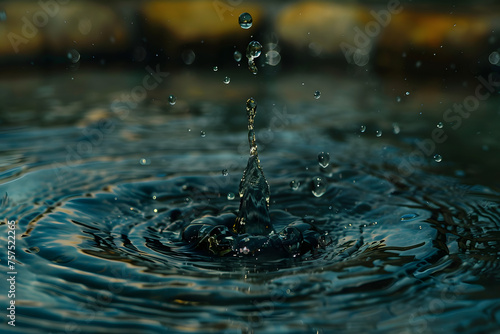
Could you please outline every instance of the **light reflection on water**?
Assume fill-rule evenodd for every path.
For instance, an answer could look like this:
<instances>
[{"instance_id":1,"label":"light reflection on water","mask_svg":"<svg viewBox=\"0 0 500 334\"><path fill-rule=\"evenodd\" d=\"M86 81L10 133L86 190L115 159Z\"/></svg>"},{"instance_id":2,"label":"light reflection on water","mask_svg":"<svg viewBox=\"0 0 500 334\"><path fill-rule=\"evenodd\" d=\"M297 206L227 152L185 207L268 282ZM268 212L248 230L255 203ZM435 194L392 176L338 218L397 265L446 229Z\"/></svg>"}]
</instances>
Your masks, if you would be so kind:
<instances>
[{"instance_id":1,"label":"light reflection on water","mask_svg":"<svg viewBox=\"0 0 500 334\"><path fill-rule=\"evenodd\" d=\"M227 199L227 193L235 193L248 155L244 102L226 105L209 102L192 102L188 113L175 113L147 104L123 120L108 112L99 114L112 124L105 133L98 119L84 116L97 106L82 107L59 126L26 122L26 127L2 132L2 158L9 162L1 166L2 217L18 221L17 240L18 277L17 320L25 333L42 330L56 332L158 332L280 332L296 333L321 331L430 332L437 328L447 331L486 332L497 328L500 316L497 290L499 259L499 194L494 180L476 175L463 177L452 176L467 159L448 162L446 169L429 161L415 169L411 177L402 177L397 166L412 151L405 143L415 132L405 136L404 122L398 121L402 131L397 136L387 129L379 139L374 131L386 123L372 124L363 119L363 106L348 113L332 110L326 102L328 90L323 88L321 99L295 104L262 100L257 129L271 129L270 134L257 133L261 163L271 186L271 218L281 227L296 218L312 222L330 233L334 242L323 251L298 258L218 258L193 250L180 239L180 231L194 219L204 215L218 216L237 211L239 203ZM318 175L328 182L324 194L316 198L309 187ZM318 151L330 153L330 163L325 169L318 166ZM301 184L296 191L289 186L292 179ZM98 129L104 137L84 135ZM177 95L176 108L187 102ZM359 132L360 124L367 124L367 134ZM205 139L198 134L206 130Z\"/></svg>"}]
</instances>

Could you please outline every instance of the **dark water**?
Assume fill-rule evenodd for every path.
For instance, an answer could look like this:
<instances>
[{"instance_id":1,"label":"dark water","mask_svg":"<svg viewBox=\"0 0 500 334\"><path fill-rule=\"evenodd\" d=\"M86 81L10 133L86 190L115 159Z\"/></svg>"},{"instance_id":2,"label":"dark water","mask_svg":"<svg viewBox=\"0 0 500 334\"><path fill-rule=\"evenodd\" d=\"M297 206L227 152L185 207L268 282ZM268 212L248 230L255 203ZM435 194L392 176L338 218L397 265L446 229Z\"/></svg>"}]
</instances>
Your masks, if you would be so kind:
<instances>
[{"instance_id":1,"label":"dark water","mask_svg":"<svg viewBox=\"0 0 500 334\"><path fill-rule=\"evenodd\" d=\"M111 104L143 78L132 73L101 76L95 73L89 78L76 77L77 90L66 90L66 76L45 80L26 88L26 83L9 83L12 96L2 109L0 185L2 221L2 245L7 245L7 221L16 220L16 328L8 326L4 316L1 329L23 333L159 333L277 333L373 332L378 333L498 332L500 324L500 195L493 171L497 160L494 134L489 136L489 150L480 155L475 145L440 147L443 160L439 163L429 156L408 170L401 167L415 149L412 143L416 138L426 138L440 116L422 116L409 105L398 105L379 91L356 90L356 82L346 77L328 83L305 77L315 87L294 99L295 91L285 84L297 78L289 78L264 91L254 84L242 90L243 81L234 76L224 95L198 93L198 86L190 84L194 74L178 74L176 82L186 90L178 93L176 106L170 106L166 99L175 86L149 93L148 100L125 111L114 109ZM208 215L218 218L238 212L238 185L248 157L245 100L253 95L260 104L256 127L259 156L271 189L270 214L277 230L296 220L305 220L326 231L333 240L326 248L293 257L214 256L198 251L181 240L181 230L195 219ZM485 130L490 122L472 118L463 131ZM325 193L318 197L311 192L317 176L325 181ZM330 153L330 166L322 169L317 162L318 152ZM6 247L1 246L1 270L8 273ZM0 299L7 306L7 283L2 279ZM497 114L494 99L483 105L486 113ZM317 85L323 87L320 100L312 98ZM35 100L22 100L28 92ZM402 131L394 134L395 121Z\"/></svg>"}]
</instances>

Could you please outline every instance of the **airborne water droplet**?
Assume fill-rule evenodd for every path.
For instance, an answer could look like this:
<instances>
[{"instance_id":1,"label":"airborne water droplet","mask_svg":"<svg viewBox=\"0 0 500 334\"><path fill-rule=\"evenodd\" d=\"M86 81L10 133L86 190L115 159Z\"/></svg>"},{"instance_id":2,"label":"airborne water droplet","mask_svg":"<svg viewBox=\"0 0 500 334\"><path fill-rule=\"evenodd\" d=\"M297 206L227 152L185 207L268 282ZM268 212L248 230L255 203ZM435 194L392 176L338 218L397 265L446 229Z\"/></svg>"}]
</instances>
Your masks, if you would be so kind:
<instances>
[{"instance_id":1,"label":"airborne water droplet","mask_svg":"<svg viewBox=\"0 0 500 334\"><path fill-rule=\"evenodd\" d=\"M244 29L249 29L252 25L252 17L249 13L245 12L240 15L238 20L239 22L240 27Z\"/></svg>"},{"instance_id":2,"label":"airborne water droplet","mask_svg":"<svg viewBox=\"0 0 500 334\"><path fill-rule=\"evenodd\" d=\"M327 188L327 184L325 180L321 177L314 177L312 181L312 192L315 197L320 197L326 192Z\"/></svg>"},{"instance_id":3,"label":"airborne water droplet","mask_svg":"<svg viewBox=\"0 0 500 334\"><path fill-rule=\"evenodd\" d=\"M295 180L292 180L290 183L290 185L291 189L295 191L299 189L300 185L300 182Z\"/></svg>"},{"instance_id":4,"label":"airborne water droplet","mask_svg":"<svg viewBox=\"0 0 500 334\"><path fill-rule=\"evenodd\" d=\"M67 54L67 58L73 63L77 63L80 59L80 55L78 51L74 49L70 49Z\"/></svg>"},{"instance_id":5,"label":"airborne water droplet","mask_svg":"<svg viewBox=\"0 0 500 334\"><path fill-rule=\"evenodd\" d=\"M439 127L440 129L443 128L443 124L444 123L440 122L436 125L438 129Z\"/></svg>"},{"instance_id":6,"label":"airborne water droplet","mask_svg":"<svg viewBox=\"0 0 500 334\"><path fill-rule=\"evenodd\" d=\"M230 82L230 77L228 77L226 76L223 81L225 85L226 84L229 84Z\"/></svg>"},{"instance_id":7,"label":"airborne water droplet","mask_svg":"<svg viewBox=\"0 0 500 334\"><path fill-rule=\"evenodd\" d=\"M318 159L319 165L323 168L324 168L328 167L330 160L330 156L328 152L320 152L318 155Z\"/></svg>"},{"instance_id":8,"label":"airborne water droplet","mask_svg":"<svg viewBox=\"0 0 500 334\"><path fill-rule=\"evenodd\" d=\"M206 132L204 131L200 131L200 135L202 138L206 137Z\"/></svg>"},{"instance_id":9,"label":"airborne water droplet","mask_svg":"<svg viewBox=\"0 0 500 334\"><path fill-rule=\"evenodd\" d=\"M141 158L143 159L139 159L141 160L139 161L141 165L150 165L150 163L151 163L149 159L145 158Z\"/></svg>"},{"instance_id":10,"label":"airborne water droplet","mask_svg":"<svg viewBox=\"0 0 500 334\"><path fill-rule=\"evenodd\" d=\"M376 133L376 137L381 137L382 135L382 131L381 130L377 130Z\"/></svg>"},{"instance_id":11,"label":"airborne water droplet","mask_svg":"<svg viewBox=\"0 0 500 334\"><path fill-rule=\"evenodd\" d=\"M438 163L442 161L442 156L438 154L435 154L434 157L435 162L439 162Z\"/></svg>"},{"instance_id":12,"label":"airborne water droplet","mask_svg":"<svg viewBox=\"0 0 500 334\"><path fill-rule=\"evenodd\" d=\"M366 126L362 125L360 127L360 132L364 133L366 130Z\"/></svg>"},{"instance_id":13,"label":"airborne water droplet","mask_svg":"<svg viewBox=\"0 0 500 334\"><path fill-rule=\"evenodd\" d=\"M399 96L396 97L396 102L399 102L397 103L401 102L401 97Z\"/></svg>"},{"instance_id":14,"label":"airborne water droplet","mask_svg":"<svg viewBox=\"0 0 500 334\"><path fill-rule=\"evenodd\" d=\"M321 95L321 92L317 90L317 91L314 92L314 97L315 99L319 99Z\"/></svg>"},{"instance_id":15,"label":"airborne water droplet","mask_svg":"<svg viewBox=\"0 0 500 334\"><path fill-rule=\"evenodd\" d=\"M228 193L227 195L227 199L230 200L234 200L235 198L235 194L233 193Z\"/></svg>"},{"instance_id":16,"label":"airborne water droplet","mask_svg":"<svg viewBox=\"0 0 500 334\"><path fill-rule=\"evenodd\" d=\"M170 95L168 98L168 100L170 104L171 105L175 105L176 103L176 97L174 95Z\"/></svg>"},{"instance_id":17,"label":"airborne water droplet","mask_svg":"<svg viewBox=\"0 0 500 334\"><path fill-rule=\"evenodd\" d=\"M257 41L251 41L248 45L246 51L246 56L248 59L248 65L250 70L253 74L257 74L258 70L256 65L254 59L259 57L261 55L262 49L262 45Z\"/></svg>"},{"instance_id":18,"label":"airborne water droplet","mask_svg":"<svg viewBox=\"0 0 500 334\"><path fill-rule=\"evenodd\" d=\"M218 66L213 66L213 71L216 72L218 71Z\"/></svg>"},{"instance_id":19,"label":"airborne water droplet","mask_svg":"<svg viewBox=\"0 0 500 334\"><path fill-rule=\"evenodd\" d=\"M222 171L222 175L225 176L229 175L228 174L228 170L227 169L223 169Z\"/></svg>"},{"instance_id":20,"label":"airborne water droplet","mask_svg":"<svg viewBox=\"0 0 500 334\"><path fill-rule=\"evenodd\" d=\"M393 128L393 133L397 135L398 134L400 133L400 128L398 123L394 123L392 124Z\"/></svg>"},{"instance_id":21,"label":"airborne water droplet","mask_svg":"<svg viewBox=\"0 0 500 334\"><path fill-rule=\"evenodd\" d=\"M242 58L242 56L241 52L237 51L235 51L234 54L234 59L238 62L240 62Z\"/></svg>"}]
</instances>

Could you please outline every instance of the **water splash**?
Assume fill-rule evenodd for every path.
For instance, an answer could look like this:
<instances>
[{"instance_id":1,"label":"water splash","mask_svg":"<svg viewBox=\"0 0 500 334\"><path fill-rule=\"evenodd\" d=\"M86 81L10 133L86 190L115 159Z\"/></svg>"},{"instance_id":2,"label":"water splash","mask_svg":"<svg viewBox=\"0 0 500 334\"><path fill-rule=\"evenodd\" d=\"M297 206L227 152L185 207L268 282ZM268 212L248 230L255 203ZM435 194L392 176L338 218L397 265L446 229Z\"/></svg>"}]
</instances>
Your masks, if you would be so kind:
<instances>
[{"instance_id":1,"label":"water splash","mask_svg":"<svg viewBox=\"0 0 500 334\"><path fill-rule=\"evenodd\" d=\"M256 114L256 109L257 105L254 99L251 98L246 101L246 108L248 120L248 137L250 152L250 156L239 185L240 207L232 232L240 234L247 233L257 235L268 235L274 232L270 221L269 212L270 189L261 167L259 159L254 128L254 121Z\"/></svg>"}]
</instances>

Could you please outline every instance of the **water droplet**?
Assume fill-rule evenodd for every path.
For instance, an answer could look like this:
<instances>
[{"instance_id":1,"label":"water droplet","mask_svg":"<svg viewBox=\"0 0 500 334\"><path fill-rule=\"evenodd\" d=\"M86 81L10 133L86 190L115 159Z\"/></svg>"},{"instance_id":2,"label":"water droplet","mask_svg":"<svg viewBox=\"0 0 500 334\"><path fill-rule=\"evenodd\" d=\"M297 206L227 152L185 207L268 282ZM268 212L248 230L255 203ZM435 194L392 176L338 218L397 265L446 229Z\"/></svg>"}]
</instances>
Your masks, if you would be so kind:
<instances>
[{"instance_id":1,"label":"water droplet","mask_svg":"<svg viewBox=\"0 0 500 334\"><path fill-rule=\"evenodd\" d=\"M235 51L234 54L234 59L238 62L240 62L242 58L242 56L241 52L237 51Z\"/></svg>"},{"instance_id":2,"label":"water droplet","mask_svg":"<svg viewBox=\"0 0 500 334\"><path fill-rule=\"evenodd\" d=\"M250 70L253 74L257 74L258 70L256 65L254 59L259 57L261 55L262 49L262 45L257 41L252 41L248 44L246 52L246 56L248 59L248 65Z\"/></svg>"},{"instance_id":3,"label":"water droplet","mask_svg":"<svg viewBox=\"0 0 500 334\"><path fill-rule=\"evenodd\" d=\"M408 96L410 95L410 92L408 91L406 91L405 95Z\"/></svg>"},{"instance_id":4,"label":"water droplet","mask_svg":"<svg viewBox=\"0 0 500 334\"><path fill-rule=\"evenodd\" d=\"M223 81L225 85L226 84L229 84L230 82L230 77L228 77L226 76Z\"/></svg>"},{"instance_id":5,"label":"water droplet","mask_svg":"<svg viewBox=\"0 0 500 334\"><path fill-rule=\"evenodd\" d=\"M360 128L360 130L363 134L366 130L366 126L365 125L361 125Z\"/></svg>"},{"instance_id":6,"label":"water droplet","mask_svg":"<svg viewBox=\"0 0 500 334\"><path fill-rule=\"evenodd\" d=\"M222 171L222 175L224 176L228 176L228 170L227 169L223 169Z\"/></svg>"},{"instance_id":7,"label":"water droplet","mask_svg":"<svg viewBox=\"0 0 500 334\"><path fill-rule=\"evenodd\" d=\"M321 177L314 177L312 181L312 192L315 197L320 197L326 192L327 188L327 184L325 180Z\"/></svg>"},{"instance_id":8,"label":"water droplet","mask_svg":"<svg viewBox=\"0 0 500 334\"><path fill-rule=\"evenodd\" d=\"M204 131L200 131L200 135L202 138L206 137L206 132Z\"/></svg>"},{"instance_id":9,"label":"water droplet","mask_svg":"<svg viewBox=\"0 0 500 334\"><path fill-rule=\"evenodd\" d=\"M295 180L292 180L290 183L290 185L291 189L295 191L299 189L300 185L300 182Z\"/></svg>"},{"instance_id":10,"label":"water droplet","mask_svg":"<svg viewBox=\"0 0 500 334\"><path fill-rule=\"evenodd\" d=\"M444 126L442 122L438 122L440 123L437 123L436 127L437 125L437 128L441 128L440 129L444 127L442 126Z\"/></svg>"},{"instance_id":11,"label":"water droplet","mask_svg":"<svg viewBox=\"0 0 500 334\"><path fill-rule=\"evenodd\" d=\"M194 61L196 56L193 50L185 50L181 53L181 57L183 61L186 65L191 65Z\"/></svg>"},{"instance_id":12,"label":"water droplet","mask_svg":"<svg viewBox=\"0 0 500 334\"><path fill-rule=\"evenodd\" d=\"M319 165L323 168L324 168L328 167L330 160L330 156L328 152L320 152L318 155L318 159Z\"/></svg>"},{"instance_id":13,"label":"water droplet","mask_svg":"<svg viewBox=\"0 0 500 334\"><path fill-rule=\"evenodd\" d=\"M213 71L216 72L218 71L218 66L213 66Z\"/></svg>"},{"instance_id":14,"label":"water droplet","mask_svg":"<svg viewBox=\"0 0 500 334\"><path fill-rule=\"evenodd\" d=\"M235 198L235 194L233 193L228 193L227 195L227 199L230 200L234 200Z\"/></svg>"},{"instance_id":15,"label":"water droplet","mask_svg":"<svg viewBox=\"0 0 500 334\"><path fill-rule=\"evenodd\" d=\"M168 98L168 100L170 104L171 105L175 105L176 103L176 97L174 95L170 95Z\"/></svg>"},{"instance_id":16,"label":"water droplet","mask_svg":"<svg viewBox=\"0 0 500 334\"><path fill-rule=\"evenodd\" d=\"M377 130L376 133L376 137L381 137L382 135L382 131L381 130Z\"/></svg>"},{"instance_id":17,"label":"water droplet","mask_svg":"<svg viewBox=\"0 0 500 334\"><path fill-rule=\"evenodd\" d=\"M401 216L400 220L403 221L411 221L417 218L420 215L413 213L409 213L411 214L406 214L402 216Z\"/></svg>"},{"instance_id":18,"label":"water droplet","mask_svg":"<svg viewBox=\"0 0 500 334\"><path fill-rule=\"evenodd\" d=\"M415 68L420 68L422 64L422 61L417 61L415 65L417 67Z\"/></svg>"},{"instance_id":19,"label":"water droplet","mask_svg":"<svg viewBox=\"0 0 500 334\"><path fill-rule=\"evenodd\" d=\"M442 156L438 154L435 154L434 156L434 160L439 163L440 162L442 161Z\"/></svg>"},{"instance_id":20,"label":"water droplet","mask_svg":"<svg viewBox=\"0 0 500 334\"><path fill-rule=\"evenodd\" d=\"M191 129L189 128L186 130L189 132L191 132Z\"/></svg>"},{"instance_id":21,"label":"water droplet","mask_svg":"<svg viewBox=\"0 0 500 334\"><path fill-rule=\"evenodd\" d=\"M401 97L399 96L396 97L396 102L399 102L397 103L401 102Z\"/></svg>"},{"instance_id":22,"label":"water droplet","mask_svg":"<svg viewBox=\"0 0 500 334\"><path fill-rule=\"evenodd\" d=\"M67 58L73 63L77 63L80 59L80 55L78 51L74 49L70 49L67 54Z\"/></svg>"},{"instance_id":23,"label":"water droplet","mask_svg":"<svg viewBox=\"0 0 500 334\"><path fill-rule=\"evenodd\" d=\"M317 90L317 91L314 92L314 97L315 99L319 99L321 95L321 92Z\"/></svg>"},{"instance_id":24,"label":"water droplet","mask_svg":"<svg viewBox=\"0 0 500 334\"><path fill-rule=\"evenodd\" d=\"M500 59L500 53L496 51L495 51L491 53L488 58L489 62L493 65L499 65Z\"/></svg>"},{"instance_id":25,"label":"water droplet","mask_svg":"<svg viewBox=\"0 0 500 334\"><path fill-rule=\"evenodd\" d=\"M393 133L397 135L398 134L400 133L400 128L398 123L394 123L392 124L393 128Z\"/></svg>"},{"instance_id":26,"label":"water droplet","mask_svg":"<svg viewBox=\"0 0 500 334\"><path fill-rule=\"evenodd\" d=\"M239 19L238 19L240 27L244 29L249 29L252 25L252 17L249 13L245 12L241 14L240 13Z\"/></svg>"},{"instance_id":27,"label":"water droplet","mask_svg":"<svg viewBox=\"0 0 500 334\"><path fill-rule=\"evenodd\" d=\"M143 159L139 159L141 160L139 161L141 165L150 165L151 161L150 160L146 158L141 158Z\"/></svg>"}]
</instances>

